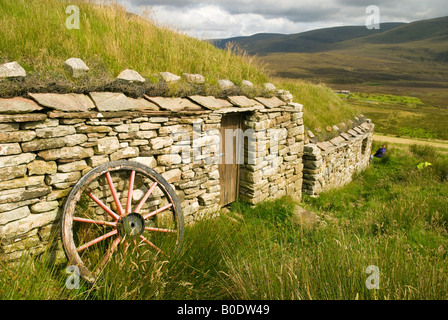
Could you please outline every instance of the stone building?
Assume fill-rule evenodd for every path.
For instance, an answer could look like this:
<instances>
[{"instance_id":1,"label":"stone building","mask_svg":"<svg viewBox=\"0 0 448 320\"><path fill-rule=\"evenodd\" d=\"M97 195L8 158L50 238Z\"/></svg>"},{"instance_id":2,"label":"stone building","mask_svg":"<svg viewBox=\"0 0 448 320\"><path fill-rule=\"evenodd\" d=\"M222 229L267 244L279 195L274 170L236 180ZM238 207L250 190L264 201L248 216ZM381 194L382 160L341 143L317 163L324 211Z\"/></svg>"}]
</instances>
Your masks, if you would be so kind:
<instances>
[{"instance_id":1,"label":"stone building","mask_svg":"<svg viewBox=\"0 0 448 320\"><path fill-rule=\"evenodd\" d=\"M46 247L55 234L60 235L62 208L67 197L75 185L93 169L110 162L125 160L143 164L161 174L177 195L186 224L216 215L221 208L239 199L254 205L263 201L289 196L300 202L303 193L316 196L323 191L344 185L352 179L353 174L368 167L374 125L367 119L355 118L344 133L336 126L331 127L333 138L328 141L318 141L311 132L305 136L302 105L294 102L289 92L276 89L272 84L265 84L264 95L249 95L243 90L232 90L236 87L228 80L218 80L222 93L218 96L196 94L179 97L148 95L133 98L120 92L60 93L29 93L20 97L0 99L0 243L1 259L16 259L25 251L39 252ZM133 70L125 70L118 78L129 83L146 81ZM201 75L183 74L184 81L200 87L205 81ZM164 82L172 84L182 78L167 72L160 74ZM7 77L27 76L22 70L11 71L17 64L7 65ZM67 61L68 71L78 67L80 63L70 64ZM246 79L241 86L253 86ZM89 72L85 66L80 72Z\"/></svg>"},{"instance_id":2,"label":"stone building","mask_svg":"<svg viewBox=\"0 0 448 320\"><path fill-rule=\"evenodd\" d=\"M122 93L104 92L84 94L31 93L27 96L0 100L0 229L1 249L4 257L15 258L30 244L36 252L47 243L51 233L60 224L61 208L67 195L80 178L93 168L110 161L125 159L142 163L162 174L175 190L181 204L185 222L189 223L216 214L220 208L239 198L251 204L288 195L300 201L302 189L302 158L304 146L304 129L302 117L302 105L295 103L283 92L277 96L265 97L229 96L224 99L211 96L190 96L185 98L145 97L136 99L128 97Z\"/></svg>"}]
</instances>

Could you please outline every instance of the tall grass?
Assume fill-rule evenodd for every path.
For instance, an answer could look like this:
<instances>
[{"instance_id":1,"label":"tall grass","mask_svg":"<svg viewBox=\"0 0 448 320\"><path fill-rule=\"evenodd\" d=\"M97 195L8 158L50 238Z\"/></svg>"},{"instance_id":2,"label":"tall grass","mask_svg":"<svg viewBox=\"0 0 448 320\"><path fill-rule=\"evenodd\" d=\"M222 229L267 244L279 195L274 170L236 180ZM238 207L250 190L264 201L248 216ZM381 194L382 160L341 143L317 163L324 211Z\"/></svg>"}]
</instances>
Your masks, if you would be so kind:
<instances>
[{"instance_id":1,"label":"tall grass","mask_svg":"<svg viewBox=\"0 0 448 320\"><path fill-rule=\"evenodd\" d=\"M276 79L275 83L281 88L285 90L289 90L293 95L296 101L304 105L304 113L303 117L305 126L316 134L315 128L319 128L324 131L326 126L339 125L339 123L344 122L348 125L347 121L354 118L359 112L356 107L351 105L341 98L330 88L324 84L314 84L300 79L294 80ZM345 129L341 127L340 129Z\"/></svg>"},{"instance_id":2,"label":"tall grass","mask_svg":"<svg viewBox=\"0 0 448 320\"><path fill-rule=\"evenodd\" d=\"M431 166L418 170L417 165L423 160L447 163L448 159L427 148L415 147L405 152L388 146L388 158L375 160L368 169L354 178L353 182L342 188L321 194L319 198L305 198L303 206L318 213L328 224L304 229L292 220L296 203L287 198L265 202L253 207L241 202L233 203L230 213L213 220L202 221L187 227L183 250L169 259L162 256L130 256L117 252L93 287L83 284L79 290L66 290L65 285L65 266L56 267L36 261L25 260L17 265L3 265L0 280L0 296L5 299L59 299L169 299L180 300L225 299L280 299L284 300L317 299L448 299L448 183L440 179L437 169ZM379 267L379 289L369 289L366 285L369 275L366 271L370 265Z\"/></svg>"},{"instance_id":3,"label":"tall grass","mask_svg":"<svg viewBox=\"0 0 448 320\"><path fill-rule=\"evenodd\" d=\"M42 77L64 75L63 62L70 57L82 58L91 68L91 78L99 77L105 79L113 79L124 69L128 68L136 70L146 77L151 79L155 73L167 71L177 74L186 72L203 74L211 83L221 78L227 78L239 84L243 78L259 84L266 81L267 77L258 65L249 56L237 56L230 50L218 50L210 44L166 28L154 25L148 13L145 18L127 13L124 7L111 1L105 1L101 4L93 5L85 0L75 1L45 0L37 1L15 0L1 0L0 5L0 30L0 59L7 61L19 61L27 71L38 74ZM80 10L80 29L66 29L66 21L69 16L66 12L67 5L76 4Z\"/></svg>"}]
</instances>

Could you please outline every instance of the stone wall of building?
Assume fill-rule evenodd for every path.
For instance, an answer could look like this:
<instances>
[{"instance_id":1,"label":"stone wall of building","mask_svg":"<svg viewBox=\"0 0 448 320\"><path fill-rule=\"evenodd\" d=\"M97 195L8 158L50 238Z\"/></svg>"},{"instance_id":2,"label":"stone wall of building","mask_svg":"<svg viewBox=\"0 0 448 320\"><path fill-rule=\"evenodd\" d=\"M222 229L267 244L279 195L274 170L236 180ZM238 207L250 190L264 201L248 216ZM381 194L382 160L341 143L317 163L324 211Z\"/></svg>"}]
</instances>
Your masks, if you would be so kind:
<instances>
[{"instance_id":1,"label":"stone wall of building","mask_svg":"<svg viewBox=\"0 0 448 320\"><path fill-rule=\"evenodd\" d=\"M252 163L246 163L241 167L240 190L240 198L248 203L255 204L268 199L273 199L288 195L294 199L300 201L302 193L302 174L303 166L302 159L304 147L304 129L302 115L302 106L296 104L292 110L287 111L279 109L273 112L261 112L251 115L246 118L246 126L254 130L254 135L260 143ZM271 152L262 147L264 144L271 147Z\"/></svg>"},{"instance_id":2,"label":"stone wall of building","mask_svg":"<svg viewBox=\"0 0 448 320\"><path fill-rule=\"evenodd\" d=\"M363 170L368 167L371 152L372 138L374 126L367 118L363 123L352 128L347 133L343 133L330 141L306 144L304 148L304 154L303 159L304 163L303 176L303 193L313 196L318 196L321 192L345 185L351 181L354 174Z\"/></svg>"},{"instance_id":3,"label":"stone wall of building","mask_svg":"<svg viewBox=\"0 0 448 320\"><path fill-rule=\"evenodd\" d=\"M243 118L246 137L245 162L241 164L240 177L240 198L253 204L291 194L299 201L301 194L302 160L304 133L301 105L282 100L277 97L251 99L244 96L229 97L225 99L197 96L186 98L149 97L133 99L122 94L102 92L87 94L29 94L27 98L0 99L0 248L3 259L16 259L25 251L38 252L47 246L51 240L55 248L62 250L59 239L60 231L61 208L70 190L89 170L107 162L125 159L142 163L160 173L173 187L180 201L186 224L215 215L219 211L220 187L219 164L221 118L227 113L240 113Z\"/></svg>"}]
</instances>

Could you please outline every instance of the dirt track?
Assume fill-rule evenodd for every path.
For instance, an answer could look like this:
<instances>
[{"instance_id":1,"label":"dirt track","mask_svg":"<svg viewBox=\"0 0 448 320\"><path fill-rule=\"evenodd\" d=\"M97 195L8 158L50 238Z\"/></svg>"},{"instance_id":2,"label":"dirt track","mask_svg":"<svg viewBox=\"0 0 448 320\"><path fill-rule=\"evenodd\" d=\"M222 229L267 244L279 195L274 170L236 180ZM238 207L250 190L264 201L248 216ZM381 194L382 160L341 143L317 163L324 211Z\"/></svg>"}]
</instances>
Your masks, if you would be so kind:
<instances>
[{"instance_id":1,"label":"dirt track","mask_svg":"<svg viewBox=\"0 0 448 320\"><path fill-rule=\"evenodd\" d=\"M374 134L372 138L376 141L381 141L381 142L398 144L407 145L418 144L425 145L429 145L439 149L446 149L440 151L444 152L448 152L448 141L440 140L424 140L408 138L404 138L391 136L387 136L376 134Z\"/></svg>"}]
</instances>

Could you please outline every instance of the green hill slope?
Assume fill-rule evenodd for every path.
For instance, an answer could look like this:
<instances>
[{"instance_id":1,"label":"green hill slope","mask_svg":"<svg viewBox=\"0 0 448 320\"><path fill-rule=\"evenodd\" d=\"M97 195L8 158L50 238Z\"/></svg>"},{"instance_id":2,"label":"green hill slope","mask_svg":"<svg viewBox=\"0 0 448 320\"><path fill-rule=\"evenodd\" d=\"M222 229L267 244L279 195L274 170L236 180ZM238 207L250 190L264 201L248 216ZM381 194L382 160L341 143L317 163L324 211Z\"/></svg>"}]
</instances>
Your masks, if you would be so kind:
<instances>
[{"instance_id":1,"label":"green hill slope","mask_svg":"<svg viewBox=\"0 0 448 320\"><path fill-rule=\"evenodd\" d=\"M448 89L448 16L404 24L400 23L383 23L380 30L369 30L363 26L359 27L341 27L321 29L293 35L278 35L267 38L253 37L237 39L236 43L252 54L256 54L267 66L270 71L277 76L290 79L304 79L316 82L325 82L335 88L356 91L394 93L391 87L405 95L416 96L428 104L446 107L446 95L442 91ZM226 42L222 39L221 44Z\"/></svg>"},{"instance_id":2,"label":"green hill slope","mask_svg":"<svg viewBox=\"0 0 448 320\"><path fill-rule=\"evenodd\" d=\"M436 62L448 62L448 16L434 19L423 20L410 23L382 23L380 29L369 30L364 26L347 26L319 29L292 35L274 34L259 34L248 37L240 37L220 40L212 42L217 46L223 49L229 43L234 43L249 53L263 56L275 53L312 53L348 50L359 50L363 54L377 55L383 53L396 52L397 56L419 59L423 57Z\"/></svg>"},{"instance_id":3,"label":"green hill slope","mask_svg":"<svg viewBox=\"0 0 448 320\"><path fill-rule=\"evenodd\" d=\"M85 1L75 1L80 10L80 29L66 29L66 19L71 15L66 13L66 8L72 2L57 0L0 0L0 63L17 61L26 69L28 76L22 81L0 80L0 99L17 95L25 95L29 92L86 92L94 90L122 90L112 86L117 75L126 68L133 69L149 80L145 86L155 85L159 82L158 73L167 71L180 75L185 72L202 74L207 80L205 87L212 90L219 79L229 79L239 85L244 78L261 87L265 83L270 81L282 88L283 83L270 79L269 74L257 60L246 55L237 53L233 49L221 50L208 43L156 25L151 20L127 13L123 7L118 5L93 5ZM295 95L295 101L305 104L304 122L312 121L313 125L324 127L351 118L355 112L326 86L294 81L291 85L291 93ZM72 79L67 77L63 67L64 60L73 57L82 58L90 68L88 76L80 79ZM325 123L326 118L318 115L325 114L335 105L347 106L334 111L331 123ZM130 93L142 95L146 87L136 89ZM179 90L178 94L189 94ZM311 110L316 113L311 118Z\"/></svg>"},{"instance_id":4,"label":"green hill slope","mask_svg":"<svg viewBox=\"0 0 448 320\"><path fill-rule=\"evenodd\" d=\"M40 79L56 76L63 73L62 65L65 60L71 57L82 58L92 70L92 78L106 80L115 78L124 68L136 69L145 77L151 78L157 72L167 71L178 74L183 72L200 73L212 82L224 77L236 82L246 78L256 83L261 83L267 80L267 76L259 66L250 62L248 58L237 56L228 51L218 50L209 44L165 28L155 26L153 22L134 15L127 14L126 10L118 5L92 5L84 1L76 1L80 11L80 29L66 29L66 21L70 14L65 13L70 2L55 0L28 1L22 0L1 0L0 8L0 61L19 61L28 72L39 75Z\"/></svg>"},{"instance_id":5,"label":"green hill slope","mask_svg":"<svg viewBox=\"0 0 448 320\"><path fill-rule=\"evenodd\" d=\"M263 55L275 52L295 52L302 53L317 52L331 50L336 43L368 36L373 34L381 34L389 30L403 25L403 23L384 23L379 30L369 30L363 26L347 26L319 29L301 33L288 35L282 34L257 34L247 37L238 37L212 41L217 47L225 48L228 43L233 43L244 49L249 53Z\"/></svg>"}]
</instances>

